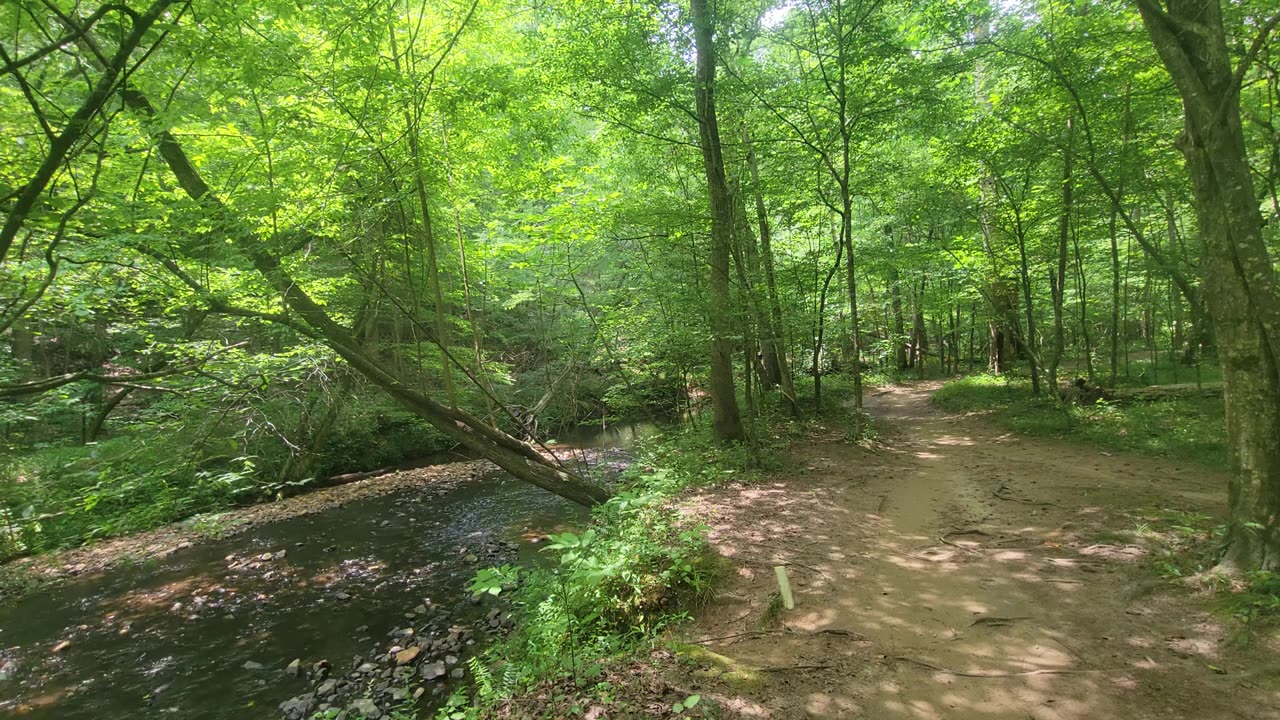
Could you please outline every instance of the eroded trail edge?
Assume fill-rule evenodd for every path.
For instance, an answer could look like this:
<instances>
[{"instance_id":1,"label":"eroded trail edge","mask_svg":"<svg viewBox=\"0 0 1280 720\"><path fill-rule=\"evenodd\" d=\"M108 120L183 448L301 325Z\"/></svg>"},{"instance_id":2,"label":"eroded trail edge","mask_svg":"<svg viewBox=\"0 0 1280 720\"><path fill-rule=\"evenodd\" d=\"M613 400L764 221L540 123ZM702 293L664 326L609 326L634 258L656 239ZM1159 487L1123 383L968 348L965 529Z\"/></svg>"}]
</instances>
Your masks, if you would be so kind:
<instances>
[{"instance_id":1,"label":"eroded trail edge","mask_svg":"<svg viewBox=\"0 0 1280 720\"><path fill-rule=\"evenodd\" d=\"M714 698L734 717L931 719L1276 718L1275 650L1260 639L1243 648L1228 642L1229 622L1210 612L1203 598L1159 579L1148 569L1150 548L1132 540L1136 514L1152 508L1220 513L1226 479L1200 468L1146 458L1112 455L1087 446L1021 438L992 428L981 417L949 415L929 405L932 383L872 390L866 404L878 423L882 441L874 451L843 442L837 433L816 438L794 451L801 471L760 483L722 488L697 495L687 511L709 524L712 544L731 561L734 577L686 634L701 649L677 682ZM786 565L796 592L797 609L785 612L774 602L774 565Z\"/></svg>"}]
</instances>

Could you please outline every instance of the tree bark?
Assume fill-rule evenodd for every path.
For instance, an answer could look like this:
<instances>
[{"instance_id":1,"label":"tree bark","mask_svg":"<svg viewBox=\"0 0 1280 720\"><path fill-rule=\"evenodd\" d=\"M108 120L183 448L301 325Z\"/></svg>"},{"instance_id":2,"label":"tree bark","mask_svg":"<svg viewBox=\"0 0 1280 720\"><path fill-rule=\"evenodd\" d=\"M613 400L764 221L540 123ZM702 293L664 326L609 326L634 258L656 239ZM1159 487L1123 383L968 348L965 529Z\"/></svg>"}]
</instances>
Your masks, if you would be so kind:
<instances>
[{"instance_id":1,"label":"tree bark","mask_svg":"<svg viewBox=\"0 0 1280 720\"><path fill-rule=\"evenodd\" d=\"M708 310L711 331L710 380L713 409L713 433L720 442L742 441L746 438L737 401L733 373L731 327L731 296L729 271L734 215L726 180L715 103L715 73L714 28L707 0L691 0L691 9L695 37L696 59L696 82L695 97L711 218L710 281L710 300Z\"/></svg>"},{"instance_id":2,"label":"tree bark","mask_svg":"<svg viewBox=\"0 0 1280 720\"><path fill-rule=\"evenodd\" d=\"M1138 7L1151 38L1182 99L1184 110L1184 129L1178 141L1191 178L1201 238L1201 262L1207 308L1213 322L1223 374L1230 467L1227 550L1222 562L1224 569L1280 569L1280 343L1280 301L1276 273L1262 234L1262 217L1254 187L1240 116L1239 91L1248 66L1280 16L1269 22L1238 69L1233 69L1219 0L1171 0L1164 7L1155 0L1138 0Z\"/></svg>"}]
</instances>

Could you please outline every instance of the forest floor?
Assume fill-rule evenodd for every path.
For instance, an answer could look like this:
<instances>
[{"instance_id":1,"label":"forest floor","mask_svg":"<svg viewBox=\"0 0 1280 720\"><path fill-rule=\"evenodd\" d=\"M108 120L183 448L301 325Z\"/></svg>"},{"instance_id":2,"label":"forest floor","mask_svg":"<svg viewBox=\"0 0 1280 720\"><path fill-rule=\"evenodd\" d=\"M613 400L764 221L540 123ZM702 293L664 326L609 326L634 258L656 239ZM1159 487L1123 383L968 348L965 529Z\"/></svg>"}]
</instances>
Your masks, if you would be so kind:
<instances>
[{"instance_id":1,"label":"forest floor","mask_svg":"<svg viewBox=\"0 0 1280 720\"><path fill-rule=\"evenodd\" d=\"M1213 611L1207 594L1160 579L1150 569L1152 545L1140 541L1143 514L1172 510L1219 514L1226 494L1224 476L1192 465L1099 451L1096 447L1021 437L998 430L978 415L947 414L929 404L934 383L870 390L866 407L878 424L879 441L872 451L831 434L792 448L802 474L706 490L693 497L686 511L709 524L711 542L733 567L722 591L683 633L695 647L666 672L670 692L692 692L715 700L727 718L864 718L870 720L1039 720L1280 718L1278 643L1258 633L1241 643L1238 622ZM796 595L796 609L779 611L773 565L786 564Z\"/></svg>"}]
</instances>

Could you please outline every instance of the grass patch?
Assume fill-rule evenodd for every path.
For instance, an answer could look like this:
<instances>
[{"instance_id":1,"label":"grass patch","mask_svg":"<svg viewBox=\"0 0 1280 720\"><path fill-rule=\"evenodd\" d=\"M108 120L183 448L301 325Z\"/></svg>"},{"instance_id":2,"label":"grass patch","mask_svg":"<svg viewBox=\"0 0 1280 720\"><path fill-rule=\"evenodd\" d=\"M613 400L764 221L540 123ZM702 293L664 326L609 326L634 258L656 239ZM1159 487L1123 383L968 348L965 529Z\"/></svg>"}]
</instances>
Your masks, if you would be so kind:
<instances>
[{"instance_id":1,"label":"grass patch","mask_svg":"<svg viewBox=\"0 0 1280 720\"><path fill-rule=\"evenodd\" d=\"M651 444L626 475L616 496L594 510L591 525L580 533L553 535L544 550L555 557L549 568L490 567L477 573L469 589L476 593L508 594L518 627L510 636L470 661L473 687L459 690L435 717L445 720L463 720L504 715L511 707L511 698L519 696L526 713L531 699L545 709L540 715L560 716L589 703L615 708L620 701L602 679L608 667L656 649L663 630L688 618L687 612L709 598L720 564L705 542L703 527L682 521L671 505L674 498L687 487L717 482L726 477L757 471L759 455L744 448L722 448L712 443L707 432L683 428Z\"/></svg>"},{"instance_id":2,"label":"grass patch","mask_svg":"<svg viewBox=\"0 0 1280 720\"><path fill-rule=\"evenodd\" d=\"M1058 438L1086 442L1107 450L1139 453L1193 462L1223 470L1227 463L1224 405L1220 398L1175 399L1119 405L1101 404L1093 406L1062 405L1048 398L1031 396L1027 380L990 375L975 375L948 382L933 395L933 402L943 409L960 412L985 412L1002 427L1030 436Z\"/></svg>"}]
</instances>

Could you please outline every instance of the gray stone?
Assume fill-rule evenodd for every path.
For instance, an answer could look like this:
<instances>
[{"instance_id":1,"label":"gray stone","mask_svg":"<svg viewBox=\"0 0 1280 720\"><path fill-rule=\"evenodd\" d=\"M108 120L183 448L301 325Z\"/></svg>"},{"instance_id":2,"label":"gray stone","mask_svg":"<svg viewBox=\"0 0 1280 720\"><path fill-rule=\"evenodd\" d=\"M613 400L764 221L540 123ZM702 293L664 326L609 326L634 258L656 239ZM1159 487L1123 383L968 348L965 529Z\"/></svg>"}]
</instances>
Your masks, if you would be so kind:
<instances>
[{"instance_id":1,"label":"gray stone","mask_svg":"<svg viewBox=\"0 0 1280 720\"><path fill-rule=\"evenodd\" d=\"M298 677L301 673L301 659L295 659L287 665L285 672L292 677Z\"/></svg>"},{"instance_id":2,"label":"gray stone","mask_svg":"<svg viewBox=\"0 0 1280 720\"><path fill-rule=\"evenodd\" d=\"M247 661L241 666L246 670L256 671L257 670L261 670L265 668L263 664L253 661Z\"/></svg>"},{"instance_id":3,"label":"gray stone","mask_svg":"<svg viewBox=\"0 0 1280 720\"><path fill-rule=\"evenodd\" d=\"M317 688L316 695L323 698L326 698L334 694L336 690L337 682L331 678L321 683Z\"/></svg>"},{"instance_id":4,"label":"gray stone","mask_svg":"<svg viewBox=\"0 0 1280 720\"><path fill-rule=\"evenodd\" d=\"M455 667L450 674L451 677L455 679L460 679L465 676L465 672L464 668L460 667Z\"/></svg>"},{"instance_id":5,"label":"gray stone","mask_svg":"<svg viewBox=\"0 0 1280 720\"><path fill-rule=\"evenodd\" d=\"M9 680L15 677L17 673L18 667L16 661L6 661L0 664L0 682Z\"/></svg>"},{"instance_id":6,"label":"gray stone","mask_svg":"<svg viewBox=\"0 0 1280 720\"><path fill-rule=\"evenodd\" d=\"M447 655L445 658L446 665L451 666L458 664L458 658L454 655Z\"/></svg>"},{"instance_id":7,"label":"gray stone","mask_svg":"<svg viewBox=\"0 0 1280 720\"><path fill-rule=\"evenodd\" d=\"M383 715L381 711L373 700L365 698L354 701L348 706L348 711L357 713L367 720L379 720Z\"/></svg>"},{"instance_id":8,"label":"gray stone","mask_svg":"<svg viewBox=\"0 0 1280 720\"><path fill-rule=\"evenodd\" d=\"M377 664L367 662L360 665L356 670L357 673L364 674L369 674L375 672L378 668Z\"/></svg>"},{"instance_id":9,"label":"gray stone","mask_svg":"<svg viewBox=\"0 0 1280 720\"><path fill-rule=\"evenodd\" d=\"M442 677L446 674L446 669L444 663L436 661L431 663L426 663L420 666L420 673L424 680L434 680Z\"/></svg>"},{"instance_id":10,"label":"gray stone","mask_svg":"<svg viewBox=\"0 0 1280 720\"><path fill-rule=\"evenodd\" d=\"M289 720L303 720L309 717L315 707L315 701L308 696L304 695L290 699L279 706L281 713Z\"/></svg>"}]
</instances>

